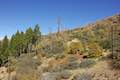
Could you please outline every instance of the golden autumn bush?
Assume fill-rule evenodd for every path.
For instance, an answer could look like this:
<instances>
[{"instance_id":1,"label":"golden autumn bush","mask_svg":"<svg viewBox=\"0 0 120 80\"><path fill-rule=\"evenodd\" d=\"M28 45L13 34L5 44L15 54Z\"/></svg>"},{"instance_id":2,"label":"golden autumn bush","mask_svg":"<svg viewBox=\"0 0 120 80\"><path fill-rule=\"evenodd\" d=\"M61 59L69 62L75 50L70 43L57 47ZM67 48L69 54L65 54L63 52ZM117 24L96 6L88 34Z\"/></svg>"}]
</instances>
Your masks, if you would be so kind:
<instances>
[{"instance_id":1,"label":"golden autumn bush","mask_svg":"<svg viewBox=\"0 0 120 80\"><path fill-rule=\"evenodd\" d=\"M79 40L76 38L71 41L68 41L66 45L65 46L65 53L72 54L74 54L79 53L79 54L83 52L84 50L82 43L79 41L81 40Z\"/></svg>"}]
</instances>

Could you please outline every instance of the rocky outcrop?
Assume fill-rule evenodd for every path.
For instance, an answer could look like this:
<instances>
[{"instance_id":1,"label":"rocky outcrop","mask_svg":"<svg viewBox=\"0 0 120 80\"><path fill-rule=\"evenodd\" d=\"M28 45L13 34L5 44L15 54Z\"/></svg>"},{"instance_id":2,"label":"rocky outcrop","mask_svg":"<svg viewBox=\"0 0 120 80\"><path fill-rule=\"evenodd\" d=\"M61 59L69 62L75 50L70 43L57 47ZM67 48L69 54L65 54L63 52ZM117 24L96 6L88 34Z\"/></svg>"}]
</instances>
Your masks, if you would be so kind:
<instances>
[{"instance_id":1,"label":"rocky outcrop","mask_svg":"<svg viewBox=\"0 0 120 80\"><path fill-rule=\"evenodd\" d=\"M16 72L7 73L9 72L7 72L7 68L5 67L0 67L0 80L15 80L15 78Z\"/></svg>"},{"instance_id":2,"label":"rocky outcrop","mask_svg":"<svg viewBox=\"0 0 120 80\"><path fill-rule=\"evenodd\" d=\"M5 67L1 67L0 70L0 80L8 80L9 76L9 74L7 72L7 68Z\"/></svg>"}]
</instances>

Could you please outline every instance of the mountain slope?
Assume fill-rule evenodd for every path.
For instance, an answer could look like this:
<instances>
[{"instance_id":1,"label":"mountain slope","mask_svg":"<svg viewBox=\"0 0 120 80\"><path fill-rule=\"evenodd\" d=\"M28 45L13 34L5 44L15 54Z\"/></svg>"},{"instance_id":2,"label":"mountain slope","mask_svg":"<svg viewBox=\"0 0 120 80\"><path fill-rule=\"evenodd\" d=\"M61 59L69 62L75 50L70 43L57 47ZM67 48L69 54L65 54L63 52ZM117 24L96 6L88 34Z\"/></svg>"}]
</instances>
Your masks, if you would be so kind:
<instances>
[{"instance_id":1,"label":"mountain slope","mask_svg":"<svg viewBox=\"0 0 120 80\"><path fill-rule=\"evenodd\" d=\"M75 29L62 31L59 33L51 33L46 36L43 36L43 38L40 44L40 47L42 44L43 48L46 48L42 51L45 51L45 53L63 53L64 49L65 42L66 44L67 42L73 40L71 39L78 38L82 43L84 48L90 47L88 46L91 42L91 44L93 43L97 43L98 46L100 46L100 48L107 50L111 48L111 39L112 41L111 36L112 35L111 32L112 34L111 29L112 27L117 26L119 27L120 25L120 14L115 15L110 17L104 18L106 19L99 20L94 23L89 24L85 26L80 27Z\"/></svg>"}]
</instances>

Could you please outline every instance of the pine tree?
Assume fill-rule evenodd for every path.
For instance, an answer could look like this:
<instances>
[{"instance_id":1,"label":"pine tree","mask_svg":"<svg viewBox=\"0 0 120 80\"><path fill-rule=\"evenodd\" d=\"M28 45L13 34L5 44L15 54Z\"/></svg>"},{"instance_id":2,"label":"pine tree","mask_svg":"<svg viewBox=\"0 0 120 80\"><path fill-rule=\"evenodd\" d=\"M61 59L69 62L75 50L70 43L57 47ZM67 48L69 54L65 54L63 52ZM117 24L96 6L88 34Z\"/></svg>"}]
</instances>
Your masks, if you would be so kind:
<instances>
[{"instance_id":1,"label":"pine tree","mask_svg":"<svg viewBox=\"0 0 120 80\"><path fill-rule=\"evenodd\" d=\"M0 41L0 67L2 63L2 57L1 59L2 55L1 57L2 53L1 54L2 46L2 41Z\"/></svg>"},{"instance_id":2,"label":"pine tree","mask_svg":"<svg viewBox=\"0 0 120 80\"><path fill-rule=\"evenodd\" d=\"M20 35L20 40L21 48L20 46L21 52L21 53L25 53L24 52L26 44L24 41L25 40L25 36L24 32L21 32Z\"/></svg>"},{"instance_id":3,"label":"pine tree","mask_svg":"<svg viewBox=\"0 0 120 80\"><path fill-rule=\"evenodd\" d=\"M41 34L39 25L37 24L34 29L34 33L33 40L33 44L35 44L38 39L41 38Z\"/></svg>"},{"instance_id":4,"label":"pine tree","mask_svg":"<svg viewBox=\"0 0 120 80\"><path fill-rule=\"evenodd\" d=\"M17 56L19 56L23 51L23 46L24 40L23 39L24 35L18 31L17 31L15 35L13 35L10 42L10 46L12 55Z\"/></svg>"},{"instance_id":5,"label":"pine tree","mask_svg":"<svg viewBox=\"0 0 120 80\"><path fill-rule=\"evenodd\" d=\"M35 32L36 36L40 36L41 34L39 25L37 24L34 29L34 34Z\"/></svg>"},{"instance_id":6,"label":"pine tree","mask_svg":"<svg viewBox=\"0 0 120 80\"><path fill-rule=\"evenodd\" d=\"M5 36L2 43L2 50L3 54L8 47L9 41L7 37L8 36Z\"/></svg>"},{"instance_id":7,"label":"pine tree","mask_svg":"<svg viewBox=\"0 0 120 80\"><path fill-rule=\"evenodd\" d=\"M32 28L31 27L27 29L25 35L25 39L27 43L32 43L33 36L34 34Z\"/></svg>"},{"instance_id":8,"label":"pine tree","mask_svg":"<svg viewBox=\"0 0 120 80\"><path fill-rule=\"evenodd\" d=\"M2 42L0 40L0 54L1 52L2 46Z\"/></svg>"},{"instance_id":9,"label":"pine tree","mask_svg":"<svg viewBox=\"0 0 120 80\"><path fill-rule=\"evenodd\" d=\"M26 52L31 52L33 39L34 33L31 27L27 29L25 34L25 38L26 48Z\"/></svg>"},{"instance_id":10,"label":"pine tree","mask_svg":"<svg viewBox=\"0 0 120 80\"><path fill-rule=\"evenodd\" d=\"M15 55L16 53L15 47L16 47L15 35L12 35L10 42L10 48L11 54L9 55Z\"/></svg>"},{"instance_id":11,"label":"pine tree","mask_svg":"<svg viewBox=\"0 0 120 80\"><path fill-rule=\"evenodd\" d=\"M9 54L8 49L9 45L9 41L7 37L8 36L5 36L2 43L1 55L1 59L3 62L4 64L4 60L5 62L8 58Z\"/></svg>"}]
</instances>

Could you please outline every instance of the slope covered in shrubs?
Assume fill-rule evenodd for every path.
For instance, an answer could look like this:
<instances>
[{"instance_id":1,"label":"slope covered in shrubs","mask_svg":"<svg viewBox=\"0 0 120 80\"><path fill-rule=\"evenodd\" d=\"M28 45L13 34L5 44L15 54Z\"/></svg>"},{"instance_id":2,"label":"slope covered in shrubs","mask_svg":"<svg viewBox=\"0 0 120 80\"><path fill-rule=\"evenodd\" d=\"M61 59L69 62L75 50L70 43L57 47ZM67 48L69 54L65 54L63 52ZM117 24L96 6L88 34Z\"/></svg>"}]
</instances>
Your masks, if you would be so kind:
<instances>
[{"instance_id":1,"label":"slope covered in shrubs","mask_svg":"<svg viewBox=\"0 0 120 80\"><path fill-rule=\"evenodd\" d=\"M5 66L6 67L6 71L5 72L8 76L6 77L13 79L11 80L84 80L82 79L91 80L119 80L120 78L120 73L119 69L115 69L116 67L119 68L120 59L119 54L119 44L116 45L118 53L110 55L111 52L112 54L113 49L112 45L113 45L112 39L113 40L112 32L112 28L116 26L118 29L120 26L120 14L101 20L97 21L94 23L83 26L82 27L70 30L67 30L55 33L51 33L47 35L41 35L38 25L37 24L34 30L30 28L25 31L27 32L19 32L18 30L16 34L12 36L11 40L8 39L6 35L2 42L1 40L0 43L0 64ZM10 74L12 76L14 71L14 79L11 78ZM3 73L2 71L0 74L2 75ZM117 41L119 42L119 38ZM119 35L116 36L119 37ZM0 78L1 80L1 75Z\"/></svg>"}]
</instances>

